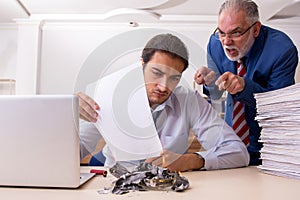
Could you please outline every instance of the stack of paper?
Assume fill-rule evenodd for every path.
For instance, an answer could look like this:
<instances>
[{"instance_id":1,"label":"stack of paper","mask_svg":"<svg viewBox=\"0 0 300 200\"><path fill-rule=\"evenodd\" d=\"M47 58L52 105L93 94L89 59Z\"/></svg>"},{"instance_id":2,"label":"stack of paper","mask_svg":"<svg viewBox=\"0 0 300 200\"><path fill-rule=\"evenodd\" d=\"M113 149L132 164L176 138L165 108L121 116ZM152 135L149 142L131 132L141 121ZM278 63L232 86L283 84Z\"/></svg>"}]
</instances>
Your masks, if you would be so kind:
<instances>
[{"instance_id":1,"label":"stack of paper","mask_svg":"<svg viewBox=\"0 0 300 200\"><path fill-rule=\"evenodd\" d=\"M300 179L300 84L296 84L291 86L284 88L268 92L256 94L254 96L257 103L257 116L256 118L262 128L261 137L261 142L263 142L263 147L261 151L262 165L259 167L263 172L276 175L290 177Z\"/></svg>"}]
</instances>

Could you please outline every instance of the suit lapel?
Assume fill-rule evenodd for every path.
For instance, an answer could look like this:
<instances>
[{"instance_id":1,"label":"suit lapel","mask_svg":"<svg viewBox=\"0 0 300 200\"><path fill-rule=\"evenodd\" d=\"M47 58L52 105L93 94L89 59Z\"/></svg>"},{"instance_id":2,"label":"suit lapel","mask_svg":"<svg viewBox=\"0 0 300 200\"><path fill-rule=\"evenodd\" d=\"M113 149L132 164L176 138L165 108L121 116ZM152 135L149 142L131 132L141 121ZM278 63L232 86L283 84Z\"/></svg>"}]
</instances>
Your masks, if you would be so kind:
<instances>
[{"instance_id":1,"label":"suit lapel","mask_svg":"<svg viewBox=\"0 0 300 200\"><path fill-rule=\"evenodd\" d=\"M262 51L263 51L264 41L264 29L262 25L259 36L256 38L254 43L248 54L245 56L247 57L245 63L245 64L247 71L246 77L253 79L254 73L259 67L264 67L262 66L256 66ZM249 58L251 59L248 59Z\"/></svg>"},{"instance_id":2,"label":"suit lapel","mask_svg":"<svg viewBox=\"0 0 300 200\"><path fill-rule=\"evenodd\" d=\"M230 61L226 56L226 59L223 60L222 66L223 70L222 75L223 73L228 71L236 74L236 62Z\"/></svg>"}]
</instances>

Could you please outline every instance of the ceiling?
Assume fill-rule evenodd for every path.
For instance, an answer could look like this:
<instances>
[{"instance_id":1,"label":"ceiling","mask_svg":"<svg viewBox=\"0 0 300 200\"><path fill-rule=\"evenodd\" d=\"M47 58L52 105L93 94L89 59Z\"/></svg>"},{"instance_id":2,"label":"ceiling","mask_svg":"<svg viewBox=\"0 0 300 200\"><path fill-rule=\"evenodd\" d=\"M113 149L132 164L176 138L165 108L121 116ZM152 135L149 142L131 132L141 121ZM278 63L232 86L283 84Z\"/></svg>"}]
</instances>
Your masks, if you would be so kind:
<instances>
[{"instance_id":1,"label":"ceiling","mask_svg":"<svg viewBox=\"0 0 300 200\"><path fill-rule=\"evenodd\" d=\"M216 20L216 16L221 3L225 0L211 0L206 2L197 0L111 0L0 0L0 23L15 23L15 19L33 19L56 20L88 20L119 21L134 19L145 21L194 21L210 19ZM300 0L257 0L255 1L259 6L261 20L264 22L275 20L280 20L284 21L288 20L293 23L300 24Z\"/></svg>"}]
</instances>

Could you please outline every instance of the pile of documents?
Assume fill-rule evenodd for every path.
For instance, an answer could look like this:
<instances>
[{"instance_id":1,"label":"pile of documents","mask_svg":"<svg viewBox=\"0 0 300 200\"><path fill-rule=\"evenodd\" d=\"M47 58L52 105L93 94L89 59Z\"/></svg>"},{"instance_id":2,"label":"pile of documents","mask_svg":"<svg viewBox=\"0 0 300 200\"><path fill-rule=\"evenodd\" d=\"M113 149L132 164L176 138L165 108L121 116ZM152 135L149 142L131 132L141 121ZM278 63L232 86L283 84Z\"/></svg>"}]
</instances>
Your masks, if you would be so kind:
<instances>
[{"instance_id":1,"label":"pile of documents","mask_svg":"<svg viewBox=\"0 0 300 200\"><path fill-rule=\"evenodd\" d=\"M259 167L263 172L280 176L290 177L300 179L300 84L297 84L284 88L268 92L256 94L254 96L257 103L257 116L256 118L262 129L260 141L263 142L263 147L261 151L262 165Z\"/></svg>"}]
</instances>

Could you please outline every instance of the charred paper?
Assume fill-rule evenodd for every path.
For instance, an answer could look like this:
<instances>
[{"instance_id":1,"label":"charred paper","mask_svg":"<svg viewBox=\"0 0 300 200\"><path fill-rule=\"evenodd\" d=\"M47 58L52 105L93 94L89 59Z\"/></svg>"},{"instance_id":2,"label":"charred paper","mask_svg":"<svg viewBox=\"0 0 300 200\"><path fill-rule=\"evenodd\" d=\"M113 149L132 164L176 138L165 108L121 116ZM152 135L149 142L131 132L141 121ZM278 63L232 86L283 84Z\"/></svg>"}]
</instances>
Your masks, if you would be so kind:
<instances>
[{"instance_id":1,"label":"charred paper","mask_svg":"<svg viewBox=\"0 0 300 200\"><path fill-rule=\"evenodd\" d=\"M118 164L109 169L110 173L118 179L114 182L114 186L111 193L118 194L124 194L130 191L135 191L158 190L166 190L170 189L177 192L181 192L185 190L189 187L189 183L188 179L182 176L176 172L170 172L167 168L163 168L155 166L149 163L142 163L136 167L131 173L124 167Z\"/></svg>"}]
</instances>

